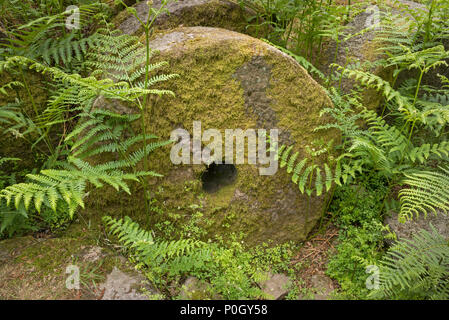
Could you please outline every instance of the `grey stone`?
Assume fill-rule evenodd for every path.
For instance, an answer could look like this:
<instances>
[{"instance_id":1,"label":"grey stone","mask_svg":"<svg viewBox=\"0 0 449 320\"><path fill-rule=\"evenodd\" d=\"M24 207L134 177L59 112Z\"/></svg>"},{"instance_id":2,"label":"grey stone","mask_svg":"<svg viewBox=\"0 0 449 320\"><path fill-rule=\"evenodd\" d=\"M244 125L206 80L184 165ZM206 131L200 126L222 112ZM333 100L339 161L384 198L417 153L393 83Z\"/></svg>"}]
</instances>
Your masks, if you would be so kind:
<instances>
[{"instance_id":1,"label":"grey stone","mask_svg":"<svg viewBox=\"0 0 449 320\"><path fill-rule=\"evenodd\" d=\"M367 5L362 12L356 16L346 25L348 28L341 37L341 39L350 36L348 40L341 43L338 48L337 60L335 61L336 42L330 42L324 53L324 58L318 66L324 74L328 76L331 71L335 70L330 67L330 64L335 62L341 66L345 66L349 62L350 64L358 62L362 64L369 62L373 62L381 57L381 52L377 51L380 45L373 42L376 35L376 30L372 29L366 31L368 25L374 14L372 5ZM398 6L407 7L411 9L426 8L423 5L410 1L399 0L393 4L387 4L392 10L392 14L399 14L404 15ZM370 109L376 108L381 101L381 94L376 94L374 89L366 90L368 93L365 101ZM341 84L342 90L346 93L350 92L358 81L351 79L343 78ZM378 67L367 70L383 78L389 78L391 71ZM377 7L381 19L385 9L381 7Z\"/></svg>"},{"instance_id":2,"label":"grey stone","mask_svg":"<svg viewBox=\"0 0 449 320\"><path fill-rule=\"evenodd\" d=\"M95 262L101 259L107 255L103 252L103 248L98 246L93 246L91 247L87 247L81 254L81 256L84 261L91 262Z\"/></svg>"},{"instance_id":3,"label":"grey stone","mask_svg":"<svg viewBox=\"0 0 449 320\"><path fill-rule=\"evenodd\" d=\"M436 215L432 213L428 213L426 217L422 214L412 220L407 221L404 223L399 222L396 214L386 218L384 223L390 225L390 230L396 234L398 240L405 239L409 239L421 229L424 229L431 232L430 224L443 236L449 240L449 215L439 211Z\"/></svg>"},{"instance_id":4,"label":"grey stone","mask_svg":"<svg viewBox=\"0 0 449 320\"><path fill-rule=\"evenodd\" d=\"M173 128L183 128L190 132L193 121L200 121L203 131L210 128L254 129L258 135L260 129L277 129L282 142L293 143L301 158L307 156L307 147L314 147L314 141L339 138L338 133L331 130L316 132L312 129L327 122L328 118L319 116L319 110L332 104L324 91L293 58L264 42L244 34L217 28L201 27L177 28L171 32L154 36L150 42L150 47L160 53L154 57L153 63L163 60L170 64L170 72L181 75L167 83L168 88L173 88L175 96L151 97L153 125L151 130L165 139L169 137ZM207 237L242 231L246 235L244 242L250 245L271 239L275 244L290 240L297 241L303 240L322 214L328 195L309 197L300 193L284 169L272 175L264 175L261 169L268 166L259 162L254 165L236 164L237 175L233 183L217 189L214 193L205 192L202 175L208 168L203 164L176 165L172 163L166 150L158 149L149 156L160 164L156 171L165 177L159 181L165 186L155 194L155 198L171 210L179 207L178 201L186 193L185 182L192 186L193 197L202 194L202 209ZM135 192L127 199L98 195L93 191L89 196L92 205L98 201L112 205L118 201L127 211L140 205L140 196ZM288 90L293 85L296 90ZM117 110L125 108L113 107ZM99 100L96 105L103 103Z\"/></svg>"},{"instance_id":5,"label":"grey stone","mask_svg":"<svg viewBox=\"0 0 449 320\"><path fill-rule=\"evenodd\" d=\"M327 300L334 289L334 286L332 281L328 276L321 274L316 274L311 277L310 281L314 291L316 292L314 296L315 300Z\"/></svg>"}]
</instances>

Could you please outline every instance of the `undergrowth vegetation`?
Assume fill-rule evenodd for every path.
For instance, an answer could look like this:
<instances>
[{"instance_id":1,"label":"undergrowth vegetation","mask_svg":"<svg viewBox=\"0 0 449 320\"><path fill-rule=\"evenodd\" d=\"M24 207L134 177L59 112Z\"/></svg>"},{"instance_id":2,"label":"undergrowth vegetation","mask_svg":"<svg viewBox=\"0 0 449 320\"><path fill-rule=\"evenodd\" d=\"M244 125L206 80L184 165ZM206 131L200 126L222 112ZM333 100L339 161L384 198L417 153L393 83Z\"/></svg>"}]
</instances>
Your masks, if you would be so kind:
<instances>
[{"instance_id":1,"label":"undergrowth vegetation","mask_svg":"<svg viewBox=\"0 0 449 320\"><path fill-rule=\"evenodd\" d=\"M343 296L350 298L367 298L369 291L365 285L365 267L376 265L386 249L383 244L386 231L383 225L384 215L396 212L400 223L425 217L429 214L446 215L449 208L449 182L448 167L449 145L447 139L448 103L447 76L439 73L447 68L449 55L447 26L448 6L445 1L423 1L424 7L411 8L401 3L395 3L405 14L397 14L379 2L377 22L355 34L348 33L344 21L349 22L360 14L359 5L345 7L319 2L329 10L314 11L318 1L288 1L289 6L282 6L282 1L250 1L263 20L274 27L264 37L292 51L292 55L303 55L318 62L323 43L333 43L335 49L328 78L318 77L326 87L335 107L322 110L322 114L331 116L335 122L314 129L320 130L333 128L339 130L343 137L341 144L330 142L313 151L305 158L300 158L294 147L282 145L279 149L280 168L285 168L301 193L320 195L324 192L335 192L330 211L334 214L333 220L341 230L336 253L329 262L327 273L339 282ZM410 271L390 264L381 270L380 287L384 297L418 298L447 297L447 281L429 263L439 258L425 260L419 262L429 272L424 275L409 265ZM343 66L336 64L339 48L353 37L372 31L379 58L363 63L347 61ZM363 94L368 89L377 91L382 100L377 110L367 108ZM407 272L419 277L427 278L440 289L437 294L424 292L430 288L425 279L418 286ZM345 77L357 82L350 92L343 90L342 81ZM439 264L447 266L447 244L442 246ZM391 72L391 79L382 78L374 72L380 68ZM394 253L405 245L401 240L397 247L392 247L386 255L398 257ZM325 155L327 162L321 167L315 164L314 158ZM295 42L302 35L308 39L301 48L295 47ZM410 250L400 254L404 261L412 259ZM371 188L366 186L367 177L377 180ZM298 18L308 10L313 10L306 20ZM335 158L330 150L338 150L340 155ZM423 290L422 295L416 295L416 287ZM426 241L442 241L428 236ZM387 291L394 286L395 292ZM420 240L414 239L418 247ZM383 296L374 294L369 297Z\"/></svg>"},{"instance_id":2,"label":"undergrowth vegetation","mask_svg":"<svg viewBox=\"0 0 449 320\"><path fill-rule=\"evenodd\" d=\"M104 220L112 236L117 236L118 240L139 269L143 270L148 279L166 290L166 295L170 294L168 288L176 283L179 288L186 276L193 276L207 284L202 291L195 288L198 292L186 294L180 298L199 299L253 299L270 298L270 295L261 290L262 283L267 280L270 272L286 272L294 275L294 271L288 263L292 256L294 246L288 243L270 248L267 243L249 250L231 234L230 239L213 242L204 242L198 239L192 234L187 238L181 238L177 240L166 240L162 237L158 238L153 231L147 231L142 229L128 217L118 220L105 215Z\"/></svg>"},{"instance_id":3,"label":"undergrowth vegetation","mask_svg":"<svg viewBox=\"0 0 449 320\"><path fill-rule=\"evenodd\" d=\"M387 191L386 182L381 176L373 174L365 176L359 178L358 184L346 185L335 192L333 201L329 209L336 224L340 230L337 247L337 253L332 255L328 264L327 274L338 281L342 289L344 298L357 299L364 299L369 292L365 284L367 276L366 267L370 265L375 265L377 260L381 257L384 246L383 242L385 231L381 214L382 210L382 203Z\"/></svg>"}]
</instances>

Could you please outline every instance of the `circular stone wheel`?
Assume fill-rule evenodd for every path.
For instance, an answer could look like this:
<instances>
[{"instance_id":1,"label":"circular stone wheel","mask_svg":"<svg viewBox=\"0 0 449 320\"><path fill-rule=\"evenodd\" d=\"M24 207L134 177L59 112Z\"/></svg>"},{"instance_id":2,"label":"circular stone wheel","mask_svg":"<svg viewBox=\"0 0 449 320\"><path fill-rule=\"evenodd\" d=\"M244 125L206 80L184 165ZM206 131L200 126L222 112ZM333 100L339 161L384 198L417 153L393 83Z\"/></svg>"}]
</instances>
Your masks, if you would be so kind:
<instances>
[{"instance_id":1,"label":"circular stone wheel","mask_svg":"<svg viewBox=\"0 0 449 320\"><path fill-rule=\"evenodd\" d=\"M166 61L170 64L162 73L179 73L179 78L165 82L157 88L173 90L176 96L152 97L150 103L152 111L146 115L147 131L168 140L173 129L182 128L193 134L193 121L201 121L202 130L217 129L224 135L224 129L279 129L280 142L294 145L294 150L300 152L298 159L309 156L305 149L317 148L313 141L335 141L340 138L335 131L324 131L314 132L314 128L325 123L326 119L319 115L322 108L332 106L331 102L324 91L294 59L264 42L246 35L218 28L194 27L177 29L167 33L156 35L149 45L160 52L151 63ZM248 244L258 244L271 240L275 243L291 240L303 241L322 215L328 196L302 195L283 167L273 175L259 175L258 165L244 164L227 167L188 164L174 165L170 159L170 147L157 149L150 156L151 169L165 176L150 180L153 185L151 192L157 206L165 213L177 214L188 219L196 212L202 213L201 223L207 232L207 237L227 236L231 233L242 234ZM122 215L127 214L133 217L144 211L141 190L136 186L133 195L120 197L113 191L109 193L102 189L99 194L89 197L96 205L105 208L117 208ZM153 223L168 220L167 216L152 214ZM317 165L322 165L325 159L318 158L314 160ZM203 147L211 142L203 141ZM115 209L107 209L111 214Z\"/></svg>"}]
</instances>

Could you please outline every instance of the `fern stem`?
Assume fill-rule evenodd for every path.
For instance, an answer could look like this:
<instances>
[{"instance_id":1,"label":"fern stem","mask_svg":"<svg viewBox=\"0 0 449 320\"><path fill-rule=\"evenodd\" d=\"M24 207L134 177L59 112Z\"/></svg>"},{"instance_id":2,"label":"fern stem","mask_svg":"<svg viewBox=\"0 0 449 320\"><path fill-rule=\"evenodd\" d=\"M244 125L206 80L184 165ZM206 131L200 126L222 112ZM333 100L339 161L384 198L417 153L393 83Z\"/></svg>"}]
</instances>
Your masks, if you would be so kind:
<instances>
[{"instance_id":1,"label":"fern stem","mask_svg":"<svg viewBox=\"0 0 449 320\"><path fill-rule=\"evenodd\" d=\"M392 82L391 87L392 88L394 89L396 83L400 73L399 71L394 78ZM381 117L383 117L387 107L387 103L385 103L384 107L381 114Z\"/></svg>"},{"instance_id":2,"label":"fern stem","mask_svg":"<svg viewBox=\"0 0 449 320\"><path fill-rule=\"evenodd\" d=\"M436 1L431 1L431 5L429 10L428 11L428 15L427 19L425 23L425 31L424 48L426 43L430 41L430 37L432 26L432 22L433 24L432 18L435 2Z\"/></svg>"},{"instance_id":3,"label":"fern stem","mask_svg":"<svg viewBox=\"0 0 449 320\"><path fill-rule=\"evenodd\" d=\"M329 89L331 82L332 74L334 70L334 66L332 65L330 70L328 78L327 89ZM338 37L337 35L336 48L334 56L334 64L336 63L337 59L338 52L339 48L339 42Z\"/></svg>"},{"instance_id":4,"label":"fern stem","mask_svg":"<svg viewBox=\"0 0 449 320\"><path fill-rule=\"evenodd\" d=\"M421 71L418 82L414 97L413 104L412 106L414 107L416 103L420 87L424 73L424 70L421 70ZM415 118L414 120L411 127L408 139L409 139L410 142L412 136L415 125L417 120Z\"/></svg>"},{"instance_id":5,"label":"fern stem","mask_svg":"<svg viewBox=\"0 0 449 320\"><path fill-rule=\"evenodd\" d=\"M342 85L343 72L341 72L339 80L338 88L341 90L342 89L341 85ZM344 68L346 68L349 63L348 53L346 49L346 56Z\"/></svg>"},{"instance_id":6,"label":"fern stem","mask_svg":"<svg viewBox=\"0 0 449 320\"><path fill-rule=\"evenodd\" d=\"M408 139L410 142L412 135L416 122L416 120L414 120L412 124Z\"/></svg>"},{"instance_id":7,"label":"fern stem","mask_svg":"<svg viewBox=\"0 0 449 320\"><path fill-rule=\"evenodd\" d=\"M417 99L418 95L422 80L424 74L424 70L421 70L420 76L419 77L417 86L414 97L413 106L415 106Z\"/></svg>"},{"instance_id":8,"label":"fern stem","mask_svg":"<svg viewBox=\"0 0 449 320\"><path fill-rule=\"evenodd\" d=\"M146 132L145 115L148 108L148 94L144 94L144 104L141 110L141 128L143 136L144 154L143 164L144 166L144 171L148 171L148 164L147 145ZM149 37L149 29L146 25L145 30L146 56L145 77L145 83L144 87L146 91L148 89L149 69L150 58ZM147 194L147 181L144 176L143 179L144 198L145 206L145 214L147 217L147 224L149 221L149 208Z\"/></svg>"}]
</instances>

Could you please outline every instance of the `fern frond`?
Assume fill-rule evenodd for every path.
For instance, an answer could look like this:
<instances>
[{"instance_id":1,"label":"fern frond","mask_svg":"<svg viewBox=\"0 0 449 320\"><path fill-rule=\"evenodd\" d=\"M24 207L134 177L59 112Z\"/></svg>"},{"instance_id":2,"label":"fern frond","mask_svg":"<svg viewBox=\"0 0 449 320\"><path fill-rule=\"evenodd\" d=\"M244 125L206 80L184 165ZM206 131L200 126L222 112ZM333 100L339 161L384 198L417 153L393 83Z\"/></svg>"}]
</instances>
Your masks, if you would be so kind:
<instances>
[{"instance_id":1,"label":"fern frond","mask_svg":"<svg viewBox=\"0 0 449 320\"><path fill-rule=\"evenodd\" d=\"M287 173L291 175L291 181L297 185L301 193L306 193L310 196L314 190L317 196L322 195L323 191L327 192L331 189L333 184L341 185L341 178L345 184L349 176L355 177L355 171L362 171L360 162L354 161L349 161L345 163L342 170L342 162L349 160L354 156L350 153L345 153L334 159L328 155L326 162L321 166L316 165L313 160L313 156L309 157L299 158L300 154L298 151L293 153L293 146L281 145L278 150L277 159L280 159L280 168L286 167ZM319 150L316 154L320 154Z\"/></svg>"},{"instance_id":2,"label":"fern frond","mask_svg":"<svg viewBox=\"0 0 449 320\"><path fill-rule=\"evenodd\" d=\"M413 236L412 240L404 239L392 246L381 261L380 275L380 288L371 294L372 297L381 298L401 297L401 295L418 299L443 299L445 300L449 298L449 280L447 276L449 273L449 245L448 240L438 233L434 227L430 224L431 230L430 232L423 229Z\"/></svg>"},{"instance_id":3,"label":"fern frond","mask_svg":"<svg viewBox=\"0 0 449 320\"><path fill-rule=\"evenodd\" d=\"M88 90L95 92L98 95L102 94L107 98L116 99L132 103L136 99L146 94L152 94L153 90L147 90L135 87L130 87L128 83L124 82L115 83L109 79L99 80L94 77L90 77L84 78L77 74L69 74L55 67L48 67L31 59L21 56L12 56L14 57L9 57L4 61L0 61L0 72L21 66L36 70L37 72L50 75L54 80L59 81L65 84L73 85Z\"/></svg>"},{"instance_id":4,"label":"fern frond","mask_svg":"<svg viewBox=\"0 0 449 320\"><path fill-rule=\"evenodd\" d=\"M409 99L408 99L392 88L389 82L384 80L378 76L371 73L359 70L348 69L337 64L332 64L333 67L340 71L342 75L348 78L352 78L360 82L363 86L375 89L383 94L387 102L390 101L394 101L397 106L399 111L409 111L410 107L410 103Z\"/></svg>"},{"instance_id":5,"label":"fern frond","mask_svg":"<svg viewBox=\"0 0 449 320\"><path fill-rule=\"evenodd\" d=\"M261 39L261 40L278 49L284 53L290 56L294 59L305 69L310 73L315 75L324 80L326 78L323 73L305 58L301 56L299 56L295 54L289 50L283 47L276 45L273 43L265 39Z\"/></svg>"},{"instance_id":6,"label":"fern frond","mask_svg":"<svg viewBox=\"0 0 449 320\"><path fill-rule=\"evenodd\" d=\"M44 61L49 64L53 62L60 63L69 64L74 57L80 60L81 53L86 53L89 46L95 46L90 37L85 37L79 40L75 39L79 34L75 31L69 32L66 37L56 38L61 29L66 29L66 19L73 13L69 11L64 11L50 16L42 16L25 24L10 32L10 37L6 38L2 45L10 50L10 55L16 55L25 56L31 59L38 59L43 58ZM80 25L86 24L94 15L106 6L97 1L91 4L82 4L78 6L80 21Z\"/></svg>"},{"instance_id":7,"label":"fern frond","mask_svg":"<svg viewBox=\"0 0 449 320\"><path fill-rule=\"evenodd\" d=\"M0 191L0 198L5 200L8 205L13 204L18 210L22 205L27 211L34 199L35 209L40 212L42 204L49 206L52 210L56 211L59 204L63 205L67 205L70 216L73 216L76 210L79 206L84 207L83 198L85 194L86 185L87 181L97 187L101 187L105 184L114 187L117 191L122 190L130 194L130 190L126 182L128 180L138 181L139 177L146 176L160 176L152 171L144 172L124 173L121 169L133 167L142 158L141 154L133 156L132 161L115 161L93 166L82 160L74 157L68 157L68 163L72 166L65 170L43 170L38 174L28 174L27 177L30 182L11 185ZM150 152L156 148L170 142L161 142L147 145L147 152ZM134 139L133 142L137 142L141 139ZM128 141L128 147L133 146ZM69 137L73 138L76 134ZM94 120L91 124L95 124ZM83 142L87 143L87 139Z\"/></svg>"},{"instance_id":8,"label":"fern frond","mask_svg":"<svg viewBox=\"0 0 449 320\"><path fill-rule=\"evenodd\" d=\"M210 260L212 256L212 252L207 248L207 244L197 240L185 239L170 241L159 241L155 239L152 232L141 229L139 225L126 216L124 219L114 219L106 215L103 220L113 235L117 236L119 242L130 251L138 262L142 263L151 269L156 268L164 273L172 275L190 271L196 268L204 267L206 261Z\"/></svg>"},{"instance_id":9,"label":"fern frond","mask_svg":"<svg viewBox=\"0 0 449 320\"><path fill-rule=\"evenodd\" d=\"M6 89L10 89L11 90L15 87L22 87L24 86L22 82L16 81L12 81L6 84L1 86L0 89L0 94L2 94L6 96L8 95L8 91L7 93Z\"/></svg>"},{"instance_id":10,"label":"fern frond","mask_svg":"<svg viewBox=\"0 0 449 320\"><path fill-rule=\"evenodd\" d=\"M437 159L446 159L449 155L449 141L444 141L440 143L430 144L424 144L418 147L413 148L406 156L413 162L420 161L418 162L423 163L432 156Z\"/></svg>"},{"instance_id":11,"label":"fern frond","mask_svg":"<svg viewBox=\"0 0 449 320\"><path fill-rule=\"evenodd\" d=\"M142 80L146 72L146 53L145 48L136 37L124 34L115 34L107 29L101 29L96 36L96 40L99 45L88 53L88 58L87 65L98 70L102 70L107 76L115 81L128 83L130 86L139 88L145 90L145 82ZM146 84L148 89L156 84L172 79L179 75L174 74L160 74L150 78ZM164 61L148 65L148 71L153 73L157 70L167 65L167 62ZM154 90L150 93L161 95L168 94L174 94L168 90ZM151 49L149 53L150 58L157 52Z\"/></svg>"}]
</instances>

